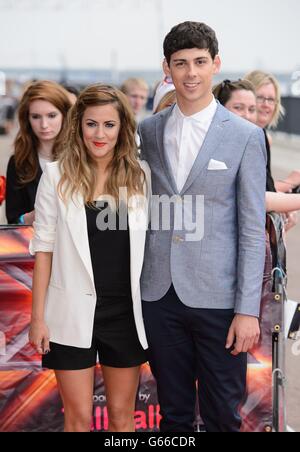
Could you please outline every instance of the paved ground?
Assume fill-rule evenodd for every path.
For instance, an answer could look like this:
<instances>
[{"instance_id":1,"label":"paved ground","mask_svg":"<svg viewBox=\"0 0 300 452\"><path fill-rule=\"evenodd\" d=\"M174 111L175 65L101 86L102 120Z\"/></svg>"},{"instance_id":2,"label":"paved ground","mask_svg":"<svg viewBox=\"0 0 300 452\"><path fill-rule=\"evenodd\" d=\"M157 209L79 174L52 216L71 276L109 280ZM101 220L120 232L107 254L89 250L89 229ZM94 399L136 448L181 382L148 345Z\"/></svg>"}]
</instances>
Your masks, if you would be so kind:
<instances>
[{"instance_id":1,"label":"paved ground","mask_svg":"<svg viewBox=\"0 0 300 452\"><path fill-rule=\"evenodd\" d=\"M287 397L288 422L293 429L300 432L300 344L298 348L299 352L298 356L292 352L292 348L293 344L288 343L286 348L287 356L287 376L288 380ZM294 140L282 137L274 141L273 152L273 167L274 175L279 179L286 176L293 169L300 169L300 140ZM300 220L299 225L290 232L288 236L288 262L289 284L289 298L295 300L300 300L300 274L299 270L300 240ZM9 156L12 151L12 137L6 138L0 137L0 174L5 174L5 170ZM0 224L4 222L3 211L3 207L0 213Z\"/></svg>"}]
</instances>

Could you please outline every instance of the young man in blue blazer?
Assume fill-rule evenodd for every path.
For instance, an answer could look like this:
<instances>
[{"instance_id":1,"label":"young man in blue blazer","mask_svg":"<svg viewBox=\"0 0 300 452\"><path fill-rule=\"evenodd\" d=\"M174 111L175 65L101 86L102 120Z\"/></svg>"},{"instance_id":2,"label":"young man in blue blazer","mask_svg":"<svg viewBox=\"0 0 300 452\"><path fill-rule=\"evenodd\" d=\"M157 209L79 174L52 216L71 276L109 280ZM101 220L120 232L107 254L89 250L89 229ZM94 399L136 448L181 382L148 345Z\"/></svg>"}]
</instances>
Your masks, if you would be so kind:
<instances>
[{"instance_id":1,"label":"young man in blue blazer","mask_svg":"<svg viewBox=\"0 0 300 452\"><path fill-rule=\"evenodd\" d=\"M201 415L208 432L239 432L241 425L239 409L246 390L247 352L257 344L260 336L259 319L265 255L265 216L266 154L263 132L255 126L232 114L217 103L212 94L213 76L219 72L221 64L215 31L203 23L185 22L173 28L165 38L164 47L165 60L164 67L167 76L171 76L177 92L177 104L144 121L139 128L142 156L151 166L153 203L152 226L148 232L142 282L143 313L150 350L149 359L157 384L162 418L160 431L193 432L197 380ZM170 228L164 227L158 213L167 209L170 213ZM182 223L178 222L178 212L184 216Z\"/></svg>"}]
</instances>

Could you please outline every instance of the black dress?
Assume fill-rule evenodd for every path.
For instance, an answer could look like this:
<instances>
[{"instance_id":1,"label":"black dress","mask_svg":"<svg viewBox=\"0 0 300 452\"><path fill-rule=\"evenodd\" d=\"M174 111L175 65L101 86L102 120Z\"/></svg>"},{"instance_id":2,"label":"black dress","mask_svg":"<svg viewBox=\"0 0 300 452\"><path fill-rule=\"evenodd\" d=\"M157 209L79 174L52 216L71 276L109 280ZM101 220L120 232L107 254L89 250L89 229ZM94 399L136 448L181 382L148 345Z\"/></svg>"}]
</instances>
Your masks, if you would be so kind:
<instances>
[{"instance_id":1,"label":"black dress","mask_svg":"<svg viewBox=\"0 0 300 452\"><path fill-rule=\"evenodd\" d=\"M106 202L102 210L86 206L86 211L90 249L97 299L94 328L94 337L99 337L99 358L101 363L114 367L131 367L140 365L146 361L145 353L139 341L134 320L130 275L130 239L128 226L125 231L119 229L119 217L116 212L112 212L116 219L115 229L98 230L97 222L98 214L102 215L106 223L108 218L106 214L109 208Z\"/></svg>"},{"instance_id":2,"label":"black dress","mask_svg":"<svg viewBox=\"0 0 300 452\"><path fill-rule=\"evenodd\" d=\"M130 278L130 243L129 230L120 230L117 217L117 228L113 230L99 230L97 226L97 218L101 210L86 206L86 214L90 249L97 299L95 314L92 347L88 349L82 349L58 344L50 343L50 353L43 357L43 367L56 370L78 370L91 368L96 365L98 354L100 364L111 368L126 368L137 367L147 361L146 354L139 341L134 318ZM106 203L102 212L104 215L108 206Z\"/></svg>"},{"instance_id":3,"label":"black dress","mask_svg":"<svg viewBox=\"0 0 300 452\"><path fill-rule=\"evenodd\" d=\"M119 225L119 218L118 213L111 212L107 203L105 203L102 208L95 208L86 206L86 211L89 241L91 257L94 275L94 281L98 300L109 297L117 297L122 303L127 302L132 305L131 294L130 269L130 242L128 226L125 230L120 230ZM99 223L102 218L104 227L106 227L108 219L108 211L117 219L104 231L99 230Z\"/></svg>"}]
</instances>

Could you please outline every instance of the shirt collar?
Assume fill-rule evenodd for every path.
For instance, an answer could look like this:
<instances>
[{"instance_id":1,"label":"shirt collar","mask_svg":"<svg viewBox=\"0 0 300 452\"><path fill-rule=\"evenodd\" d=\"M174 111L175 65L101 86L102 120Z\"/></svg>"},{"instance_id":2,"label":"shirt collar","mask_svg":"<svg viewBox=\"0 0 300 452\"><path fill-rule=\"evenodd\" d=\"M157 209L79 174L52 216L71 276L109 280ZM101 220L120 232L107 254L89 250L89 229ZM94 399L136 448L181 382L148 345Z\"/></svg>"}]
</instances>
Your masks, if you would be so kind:
<instances>
[{"instance_id":1,"label":"shirt collar","mask_svg":"<svg viewBox=\"0 0 300 452\"><path fill-rule=\"evenodd\" d=\"M195 121L202 124L205 123L212 121L213 118L216 112L218 104L216 100L213 96L213 99L209 105L206 108L199 112L191 116L185 116L181 111L177 104L175 105L174 112L175 118L182 121L184 120Z\"/></svg>"}]
</instances>

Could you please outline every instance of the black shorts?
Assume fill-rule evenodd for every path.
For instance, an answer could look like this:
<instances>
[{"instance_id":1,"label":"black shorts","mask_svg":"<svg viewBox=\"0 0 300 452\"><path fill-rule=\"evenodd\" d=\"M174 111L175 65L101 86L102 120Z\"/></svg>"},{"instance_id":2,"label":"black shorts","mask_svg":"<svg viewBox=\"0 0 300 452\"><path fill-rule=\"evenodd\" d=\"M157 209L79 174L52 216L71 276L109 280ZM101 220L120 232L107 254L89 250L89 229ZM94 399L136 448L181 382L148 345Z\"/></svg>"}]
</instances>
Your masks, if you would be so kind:
<instances>
[{"instance_id":1,"label":"black shorts","mask_svg":"<svg viewBox=\"0 0 300 452\"><path fill-rule=\"evenodd\" d=\"M99 354L99 361L101 365L115 368L129 368L139 366L147 361L146 354L139 341L134 320L133 309L131 297L106 297L97 301L95 316L92 346L90 349L85 349L61 345L54 343L50 343L50 353L42 357L42 364L44 368L56 370L81 370L93 367L97 364L97 357Z\"/></svg>"}]
</instances>

